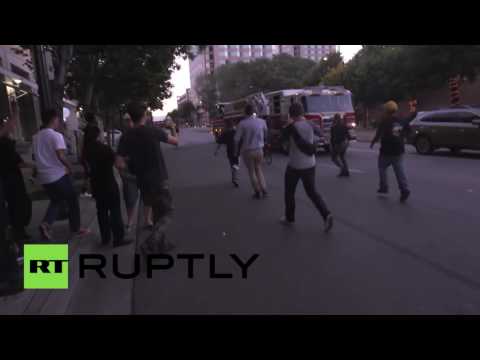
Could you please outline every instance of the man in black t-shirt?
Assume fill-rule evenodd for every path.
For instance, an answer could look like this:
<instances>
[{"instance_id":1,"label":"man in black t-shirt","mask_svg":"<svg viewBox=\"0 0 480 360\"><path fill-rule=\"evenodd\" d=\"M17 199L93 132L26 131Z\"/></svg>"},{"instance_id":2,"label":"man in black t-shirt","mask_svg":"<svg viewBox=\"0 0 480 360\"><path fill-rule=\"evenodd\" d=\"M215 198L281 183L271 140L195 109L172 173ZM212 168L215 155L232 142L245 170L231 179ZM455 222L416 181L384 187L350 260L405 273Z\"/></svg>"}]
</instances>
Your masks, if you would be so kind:
<instances>
[{"instance_id":1,"label":"man in black t-shirt","mask_svg":"<svg viewBox=\"0 0 480 360\"><path fill-rule=\"evenodd\" d=\"M168 251L172 245L163 242L164 235L161 229L169 220L173 211L172 200L168 185L168 174L160 145L160 141L174 145L178 145L175 128L172 128L172 135L167 134L163 129L145 126L147 119L146 112L147 108L142 103L131 103L126 110L134 124L134 128L125 133L120 140L117 152L117 167L126 168L128 162L129 168L137 178L138 185L145 206L151 206L153 214L153 233L142 246L142 250L146 253L160 251Z\"/></svg>"},{"instance_id":2,"label":"man in black t-shirt","mask_svg":"<svg viewBox=\"0 0 480 360\"><path fill-rule=\"evenodd\" d=\"M111 236L113 233L113 247L123 246L131 243L131 240L125 239L125 234L121 211L120 196L118 185L115 178L113 168L115 157L113 150L108 146L99 140L100 131L98 127L93 127L86 138L84 152L84 159L89 169L91 184L92 194L96 201L97 215L102 244L106 245L110 243Z\"/></svg>"},{"instance_id":3,"label":"man in black t-shirt","mask_svg":"<svg viewBox=\"0 0 480 360\"><path fill-rule=\"evenodd\" d=\"M400 119L395 115L398 110L398 105L393 101L389 101L384 106L385 113L379 125L375 136L371 143L370 148L373 148L374 144L380 140L381 144L380 153L378 160L378 166L380 179L379 194L388 194L387 170L390 165L393 167L397 180L401 195L400 200L402 202L406 201L410 194L408 183L403 164L403 155L405 151L404 139L408 130L409 124L413 119L413 116L406 119Z\"/></svg>"}]
</instances>

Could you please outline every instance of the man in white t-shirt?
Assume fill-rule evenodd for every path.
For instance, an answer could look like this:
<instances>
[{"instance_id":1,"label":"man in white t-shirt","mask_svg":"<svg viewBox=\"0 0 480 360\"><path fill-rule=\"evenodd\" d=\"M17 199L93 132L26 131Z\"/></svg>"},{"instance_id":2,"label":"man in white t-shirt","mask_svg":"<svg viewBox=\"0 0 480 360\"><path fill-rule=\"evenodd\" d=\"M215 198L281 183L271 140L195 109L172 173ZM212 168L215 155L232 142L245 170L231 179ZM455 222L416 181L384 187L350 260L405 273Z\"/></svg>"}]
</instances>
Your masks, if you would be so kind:
<instances>
[{"instance_id":1,"label":"man in white t-shirt","mask_svg":"<svg viewBox=\"0 0 480 360\"><path fill-rule=\"evenodd\" d=\"M37 179L44 187L50 199L50 203L43 221L40 226L40 231L44 238L51 240L51 226L57 218L62 202L67 202L70 227L72 233L80 236L88 234L89 230L80 228L80 212L78 198L73 186L72 180L69 175L73 172L65 156L66 147L63 135L56 131L60 123L60 118L55 110L47 110L43 115L42 119L43 127L33 138L33 151L37 172Z\"/></svg>"}]
</instances>

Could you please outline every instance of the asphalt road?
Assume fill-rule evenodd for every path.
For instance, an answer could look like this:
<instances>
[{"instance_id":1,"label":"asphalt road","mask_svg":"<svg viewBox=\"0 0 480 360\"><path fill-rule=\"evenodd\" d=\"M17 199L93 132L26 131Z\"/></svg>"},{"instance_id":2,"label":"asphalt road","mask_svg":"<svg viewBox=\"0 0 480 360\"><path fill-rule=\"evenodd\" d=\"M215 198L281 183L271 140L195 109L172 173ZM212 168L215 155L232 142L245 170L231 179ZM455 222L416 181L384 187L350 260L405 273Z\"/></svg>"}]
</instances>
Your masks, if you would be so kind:
<instances>
[{"instance_id":1,"label":"asphalt road","mask_svg":"<svg viewBox=\"0 0 480 360\"><path fill-rule=\"evenodd\" d=\"M377 149L370 150L367 143L353 143L348 154L352 175L349 179L335 177L338 171L327 156L319 156L317 166L317 184L334 216L335 222L331 234L323 234L323 221L306 196L300 184L297 190L297 221L294 227L286 228L277 222L283 214L283 176L287 158L275 153L272 165L264 167L270 194L269 200L251 200L251 190L246 171L242 163L240 189L234 189L230 183L228 163L224 153L213 156L215 146L209 133L201 129L186 129L181 132L182 144L179 148L163 147L169 169L175 208L175 218L167 234L178 246L171 254L205 254L205 259L195 262L193 279L187 278L187 261L176 259L170 270L157 270L149 280L145 275L134 280L133 309L136 314L480 314L480 308L480 214L480 154L472 153L453 156L447 151L430 156L418 155L409 147L406 157L406 169L412 193L407 203L401 205L394 175L390 173L390 195L385 198L376 195L378 177L376 167ZM248 269L248 278L242 279L240 268L229 255L234 254L246 262L254 253L260 255ZM209 254L215 255L216 273L231 273L233 278L212 279L209 275Z\"/></svg>"}]
</instances>

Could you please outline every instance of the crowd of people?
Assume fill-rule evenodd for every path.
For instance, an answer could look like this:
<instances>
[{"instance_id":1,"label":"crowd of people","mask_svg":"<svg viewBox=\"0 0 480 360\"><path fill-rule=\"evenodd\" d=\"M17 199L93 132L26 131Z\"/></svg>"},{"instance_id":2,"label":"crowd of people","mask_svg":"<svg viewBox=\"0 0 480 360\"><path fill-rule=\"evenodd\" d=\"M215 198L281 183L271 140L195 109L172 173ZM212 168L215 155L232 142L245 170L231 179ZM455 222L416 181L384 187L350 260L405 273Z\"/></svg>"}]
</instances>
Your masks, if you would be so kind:
<instances>
[{"instance_id":1,"label":"crowd of people","mask_svg":"<svg viewBox=\"0 0 480 360\"><path fill-rule=\"evenodd\" d=\"M87 181L84 191L90 191L96 203L97 217L102 245L124 246L132 242L127 236L134 225L134 216L140 195L144 204L145 228L151 232L140 249L144 254L169 251L174 245L165 238L165 226L170 220L173 212L172 199L168 184L168 174L159 142L179 145L175 126L170 126L170 133L162 129L147 126L147 107L141 103L133 102L127 108L126 125L116 153L104 141L103 135L96 123L94 115L87 113L81 159ZM23 260L23 244L31 236L24 231L31 221L32 203L26 189L21 168L28 167L34 169L34 178L43 188L49 199L48 208L38 228L41 242L54 242L52 224L59 219L68 218L71 235L68 239L90 235L90 229L81 227L81 214L78 194L74 187L73 168L67 158L65 140L60 130L62 118L54 109L43 112L41 129L34 135L32 145L32 156L34 163L26 163L16 150L15 141L10 137L16 125L16 118L9 118L0 124L0 228L0 295L14 293L22 290L20 267ZM123 221L119 181L123 191L127 216L126 225ZM6 236L8 224L12 230L13 237ZM116 179L114 168L119 171L121 182Z\"/></svg>"},{"instance_id":2,"label":"crowd of people","mask_svg":"<svg viewBox=\"0 0 480 360\"><path fill-rule=\"evenodd\" d=\"M289 116L281 131L281 141L288 141L290 145L289 152L289 158L284 177L284 191L285 215L279 220L286 225L292 225L295 221L295 195L297 184L301 180L307 195L317 209L325 224L324 231L329 232L333 226L333 217L325 202L316 187L315 175L317 146L315 142L315 136L322 137L323 133L322 129L311 121L305 120L303 104L299 103L292 103L289 109ZM226 120L225 130L217 139L218 146L214 155L224 143L227 147L227 155L232 173L232 183L238 188L238 179L239 160L241 156L248 171L253 193L253 199L260 199L268 196L266 181L262 168L264 151L268 134L266 121L255 114L254 108L250 103L245 108L245 117L235 127L231 120ZM378 160L379 184L378 194L388 194L387 170L389 166L393 167L400 191L400 202L406 201L410 194L408 183L403 164L404 140L409 130L409 124L417 114L413 113L408 117L402 120L397 116L398 106L394 101L389 101L384 106L384 113L370 146L372 148L379 140L381 144ZM349 177L350 173L346 158L347 149L352 138L344 119L339 114L335 114L330 131L330 150L332 161L340 170L338 177Z\"/></svg>"},{"instance_id":3,"label":"crowd of people","mask_svg":"<svg viewBox=\"0 0 480 360\"><path fill-rule=\"evenodd\" d=\"M160 143L178 145L176 126L169 126L170 133L163 129L147 126L147 107L140 103L135 102L128 105L124 132L119 142L116 153L104 142L103 135L92 114L87 114L81 160L91 193L96 203L101 245L123 246L133 241L127 237L134 225L134 216L140 195L144 206L144 223L150 234L140 246L140 251L144 254L170 251L175 246L165 237L165 229L173 214L173 204L168 182L168 174ZM72 237L81 237L89 235L91 230L81 227L81 215L78 195L74 187L72 166L67 159L65 141L59 130L62 117L54 110L47 110L42 117L42 127L34 137L32 146L34 163L28 163L17 153L15 143L10 136L16 124L15 117L0 123L0 234L0 293L14 289L21 290L18 271L23 255L23 245L30 236L25 230L31 220L32 212L31 201L26 190L21 168L29 167L34 169L36 181L42 185L50 201L44 217L38 227L43 241L53 241L52 224L60 218L68 218ZM315 175L317 146L314 136L322 136L322 129L305 118L302 103L292 103L289 109L289 116L281 131L281 138L290 142L289 157L284 176L284 190L285 212L280 221L289 226L295 223L295 194L298 182L302 182L307 195L318 211L324 223L324 231L329 232L333 226L333 216L316 187ZM266 121L255 114L253 105L249 104L245 108L245 118L236 125L227 121L225 131L219 138L216 153L221 145L225 143L234 186L239 187L238 175L241 157L248 171L254 199L259 200L268 197L267 185L263 171L263 150L267 142L268 131ZM406 201L410 192L403 165L404 138L414 114L410 118L400 119L396 114L399 108L395 102L389 101L384 106L384 114L370 147L380 140L381 146L378 160L379 180L378 194L386 194L389 190L386 173L389 166L393 167L401 194L400 201ZM334 118L331 130L331 159L340 169L339 177L350 177L346 154L351 139L347 126L338 113ZM126 225L123 219L121 207L121 193L122 189L127 215ZM9 242L6 236L7 218L12 229L13 242ZM121 179L121 189L115 173L116 167Z\"/></svg>"}]
</instances>

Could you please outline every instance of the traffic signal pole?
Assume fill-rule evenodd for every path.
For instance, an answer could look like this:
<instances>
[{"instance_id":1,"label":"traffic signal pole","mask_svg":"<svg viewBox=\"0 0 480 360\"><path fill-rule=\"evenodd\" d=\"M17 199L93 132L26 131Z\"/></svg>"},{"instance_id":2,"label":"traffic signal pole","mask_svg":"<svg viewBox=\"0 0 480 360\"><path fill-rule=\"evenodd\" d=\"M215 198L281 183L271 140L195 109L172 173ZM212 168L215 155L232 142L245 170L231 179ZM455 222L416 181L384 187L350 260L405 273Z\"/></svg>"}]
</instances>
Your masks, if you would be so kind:
<instances>
[{"instance_id":1,"label":"traffic signal pole","mask_svg":"<svg viewBox=\"0 0 480 360\"><path fill-rule=\"evenodd\" d=\"M459 76L454 77L450 78L449 82L450 96L450 103L452 106L459 105L460 103L460 93L459 86L460 88L459 80Z\"/></svg>"}]
</instances>

